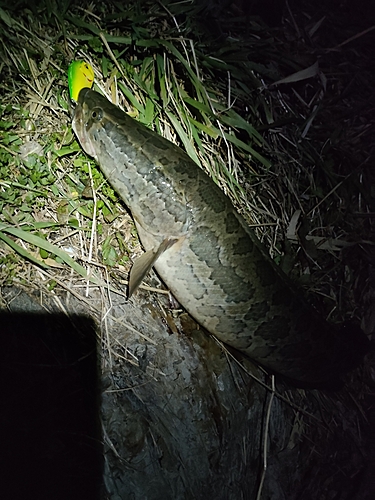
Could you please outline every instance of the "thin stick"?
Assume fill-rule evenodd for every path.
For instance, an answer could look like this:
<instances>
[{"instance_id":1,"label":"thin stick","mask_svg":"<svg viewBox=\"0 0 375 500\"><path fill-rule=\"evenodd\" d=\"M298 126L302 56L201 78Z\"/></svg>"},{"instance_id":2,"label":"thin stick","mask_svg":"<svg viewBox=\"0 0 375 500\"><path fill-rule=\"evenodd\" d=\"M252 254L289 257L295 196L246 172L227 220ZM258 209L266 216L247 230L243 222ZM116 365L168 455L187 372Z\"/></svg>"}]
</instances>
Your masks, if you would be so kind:
<instances>
[{"instance_id":1,"label":"thin stick","mask_svg":"<svg viewBox=\"0 0 375 500\"><path fill-rule=\"evenodd\" d=\"M92 258L94 241L96 234L96 226L97 198L94 185L92 174L91 165L88 161L89 173L90 180L94 203L93 210L93 215L91 231L90 240L88 259L89 266L88 267L88 276L91 270L90 265ZM88 279L87 284L86 293L86 297L88 297L89 291L89 285L90 283Z\"/></svg>"},{"instance_id":2,"label":"thin stick","mask_svg":"<svg viewBox=\"0 0 375 500\"><path fill-rule=\"evenodd\" d=\"M375 25L372 26L354 35L343 42L332 48L328 49L327 48L327 52L331 51L335 51L348 43L370 32L375 29Z\"/></svg>"},{"instance_id":3,"label":"thin stick","mask_svg":"<svg viewBox=\"0 0 375 500\"><path fill-rule=\"evenodd\" d=\"M99 36L101 39L107 50L110 57L113 61L118 69L123 78L126 80L126 77L120 65L117 60L108 43L103 32L99 32Z\"/></svg>"},{"instance_id":4,"label":"thin stick","mask_svg":"<svg viewBox=\"0 0 375 500\"><path fill-rule=\"evenodd\" d=\"M224 344L213 335L211 336L215 341L223 350L228 356L232 358L235 363L251 378L268 391L273 392L273 388L269 386L261 380L251 373L242 365L224 345ZM315 421L316 423L321 425L326 428L323 421L319 419L314 415L308 412L301 407L291 401L287 398L281 394L275 391L275 396L280 400L284 402L289 406L295 410Z\"/></svg>"},{"instance_id":5,"label":"thin stick","mask_svg":"<svg viewBox=\"0 0 375 500\"><path fill-rule=\"evenodd\" d=\"M266 473L267 469L267 463L268 441L268 437L270 418L272 405L275 394L275 383L274 374L271 377L271 385L272 389L270 399L268 405L266 417L264 434L263 449L263 468L260 482L257 495L256 500L260 500L264 483Z\"/></svg>"}]
</instances>

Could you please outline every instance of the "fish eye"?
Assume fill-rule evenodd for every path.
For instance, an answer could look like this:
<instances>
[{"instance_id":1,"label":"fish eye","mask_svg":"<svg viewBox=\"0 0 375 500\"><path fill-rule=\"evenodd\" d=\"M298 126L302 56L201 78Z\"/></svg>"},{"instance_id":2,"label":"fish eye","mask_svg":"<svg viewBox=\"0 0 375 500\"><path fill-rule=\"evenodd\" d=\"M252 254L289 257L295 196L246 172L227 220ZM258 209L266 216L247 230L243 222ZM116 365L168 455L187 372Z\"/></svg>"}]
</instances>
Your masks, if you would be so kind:
<instances>
[{"instance_id":1,"label":"fish eye","mask_svg":"<svg viewBox=\"0 0 375 500\"><path fill-rule=\"evenodd\" d=\"M102 109L97 107L98 108L94 108L91 112L91 117L94 121L98 121L97 122L101 120L103 116L103 111Z\"/></svg>"}]
</instances>

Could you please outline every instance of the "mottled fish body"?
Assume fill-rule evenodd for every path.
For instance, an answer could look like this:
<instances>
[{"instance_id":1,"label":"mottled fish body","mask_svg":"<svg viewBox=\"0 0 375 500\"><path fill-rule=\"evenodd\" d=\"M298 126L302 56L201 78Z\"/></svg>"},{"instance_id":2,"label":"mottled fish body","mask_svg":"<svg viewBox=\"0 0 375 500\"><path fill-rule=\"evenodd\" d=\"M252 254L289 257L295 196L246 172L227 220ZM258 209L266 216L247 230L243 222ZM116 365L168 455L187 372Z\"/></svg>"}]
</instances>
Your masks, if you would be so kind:
<instances>
[{"instance_id":1,"label":"mottled fish body","mask_svg":"<svg viewBox=\"0 0 375 500\"><path fill-rule=\"evenodd\" d=\"M354 345L364 345L366 339L360 330L348 330L342 338L334 325L328 324L305 300L300 290L296 289L270 258L268 253L228 198L185 152L132 118L95 91L83 89L80 93L73 120L73 128L84 150L96 159L109 182L126 204L132 213L145 253L134 265L131 275L131 288L135 289L152 265L179 302L205 328L224 342L238 349L269 369L302 383L317 385L337 378L355 364L351 353Z\"/></svg>"}]
</instances>

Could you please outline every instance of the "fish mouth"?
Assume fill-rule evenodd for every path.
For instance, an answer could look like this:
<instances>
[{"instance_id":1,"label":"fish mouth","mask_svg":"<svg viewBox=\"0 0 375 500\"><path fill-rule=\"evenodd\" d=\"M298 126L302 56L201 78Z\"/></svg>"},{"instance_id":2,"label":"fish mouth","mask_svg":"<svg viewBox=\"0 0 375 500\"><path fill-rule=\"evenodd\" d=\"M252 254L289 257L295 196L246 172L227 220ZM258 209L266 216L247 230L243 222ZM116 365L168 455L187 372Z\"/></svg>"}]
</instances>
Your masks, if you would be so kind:
<instances>
[{"instance_id":1,"label":"fish mouth","mask_svg":"<svg viewBox=\"0 0 375 500\"><path fill-rule=\"evenodd\" d=\"M82 105L85 101L86 95L88 92L91 92L91 89L86 87L85 87L81 89L78 96L78 101L76 102Z\"/></svg>"},{"instance_id":2,"label":"fish mouth","mask_svg":"<svg viewBox=\"0 0 375 500\"><path fill-rule=\"evenodd\" d=\"M84 100L85 95L87 90L90 90L85 88L81 90L78 100L73 112L72 128L83 150L89 155L96 158L96 152L88 133L88 122L84 115L89 116L88 110L85 111L86 106Z\"/></svg>"}]
</instances>

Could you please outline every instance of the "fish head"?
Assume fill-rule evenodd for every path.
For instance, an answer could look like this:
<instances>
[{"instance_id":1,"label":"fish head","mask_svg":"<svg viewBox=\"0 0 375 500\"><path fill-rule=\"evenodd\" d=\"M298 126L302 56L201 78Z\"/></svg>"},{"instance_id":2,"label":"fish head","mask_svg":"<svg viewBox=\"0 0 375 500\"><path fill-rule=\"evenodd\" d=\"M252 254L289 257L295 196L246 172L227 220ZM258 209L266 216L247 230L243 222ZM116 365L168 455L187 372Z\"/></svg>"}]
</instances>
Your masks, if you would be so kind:
<instances>
[{"instance_id":1,"label":"fish head","mask_svg":"<svg viewBox=\"0 0 375 500\"><path fill-rule=\"evenodd\" d=\"M101 133L107 129L110 124L113 126L119 118L117 115L122 112L114 105L99 93L88 88L84 88L79 92L78 100L73 112L73 116L72 127L84 151L89 155L98 160L98 153L97 149L100 142L99 138Z\"/></svg>"}]
</instances>

